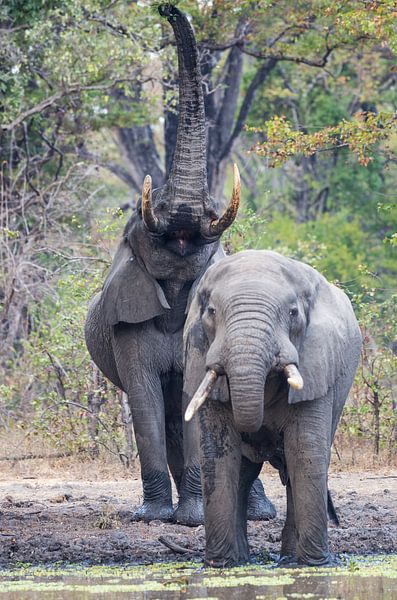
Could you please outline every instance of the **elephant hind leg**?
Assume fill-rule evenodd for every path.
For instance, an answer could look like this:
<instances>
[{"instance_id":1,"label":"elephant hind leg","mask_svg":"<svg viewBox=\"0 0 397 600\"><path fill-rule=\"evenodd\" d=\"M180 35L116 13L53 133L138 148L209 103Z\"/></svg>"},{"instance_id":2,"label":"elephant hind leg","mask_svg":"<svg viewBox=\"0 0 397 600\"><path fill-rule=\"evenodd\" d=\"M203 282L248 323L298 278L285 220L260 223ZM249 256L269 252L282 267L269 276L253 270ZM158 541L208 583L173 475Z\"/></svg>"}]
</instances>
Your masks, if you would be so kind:
<instances>
[{"instance_id":1,"label":"elephant hind leg","mask_svg":"<svg viewBox=\"0 0 397 600\"><path fill-rule=\"evenodd\" d=\"M287 507L287 511L285 523L282 532L282 543L280 557L280 564L285 564L291 562L296 562L296 530L295 523L294 506L291 485L289 479L286 485Z\"/></svg>"},{"instance_id":2,"label":"elephant hind leg","mask_svg":"<svg viewBox=\"0 0 397 600\"><path fill-rule=\"evenodd\" d=\"M267 497L262 483L260 479L256 478L252 485L249 495L248 502L248 508L247 510L248 520L270 520L276 518L276 510L271 500Z\"/></svg>"}]
</instances>

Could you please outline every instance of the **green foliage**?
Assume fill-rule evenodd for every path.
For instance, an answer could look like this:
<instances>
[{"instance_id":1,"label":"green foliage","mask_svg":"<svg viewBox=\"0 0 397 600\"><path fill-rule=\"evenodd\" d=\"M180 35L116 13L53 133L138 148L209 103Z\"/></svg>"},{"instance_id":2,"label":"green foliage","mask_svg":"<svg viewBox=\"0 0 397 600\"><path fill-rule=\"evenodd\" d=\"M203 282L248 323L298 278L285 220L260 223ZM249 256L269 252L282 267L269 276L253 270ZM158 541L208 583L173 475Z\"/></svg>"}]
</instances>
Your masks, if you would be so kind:
<instances>
[{"instance_id":1,"label":"green foliage","mask_svg":"<svg viewBox=\"0 0 397 600\"><path fill-rule=\"evenodd\" d=\"M381 449L385 449L390 457L396 450L397 416L395 398L395 391L397 383L397 357L395 345L397 337L397 295L393 294L382 302L370 302L364 301L369 293L364 289L364 293L358 294L354 299L363 336L363 345L359 367L349 401L345 409L342 421L341 428L347 435L372 441L374 455L378 455Z\"/></svg>"},{"instance_id":2,"label":"green foliage","mask_svg":"<svg viewBox=\"0 0 397 600\"><path fill-rule=\"evenodd\" d=\"M225 235L226 247L231 253L249 248L271 249L305 262L316 268L330 280L343 286L351 296L360 292L364 287L371 290L365 299L371 299L375 294L378 299L383 298L393 286L397 273L397 265L390 258L391 251L387 244L380 244L374 234L370 235L362 229L360 221L357 217L353 217L346 211L341 211L333 215L327 213L317 220L299 224L290 216L277 212L272 213L267 218L259 217L249 209L244 216L240 217ZM373 264L378 265L375 273L370 269Z\"/></svg>"},{"instance_id":3,"label":"green foliage","mask_svg":"<svg viewBox=\"0 0 397 600\"><path fill-rule=\"evenodd\" d=\"M115 132L119 127L149 125L163 155L160 121L164 106L175 110L177 99L176 87L161 87L163 74L168 80L174 79L176 59L170 27L158 17L158 1L61 0L10 0L0 6L2 42L0 50L0 126L4 134L0 150L1 203L0 244L1 261L0 292L1 323L10 327L23 315L24 333L18 330L7 358L1 361L0 418L12 424L16 418L29 434L40 432L65 449L96 448L99 442L118 452L121 436L116 392L95 378L82 335L87 301L101 285L115 242L122 230L122 217L112 207L100 223L94 216L106 205L124 205L132 193L114 177L83 165L83 160L120 167L121 158ZM247 160L246 178L252 183L242 191L251 209L228 230L223 240L229 253L250 248L270 248L308 262L347 290L355 305L369 341L343 426L346 434L375 438L374 449L387 445L393 437L392 393L396 385L391 373L395 365L390 346L397 336L392 326L395 311L391 291L395 287L397 231L397 185L395 115L396 78L394 61L397 46L395 2L330 1L236 0L231 11L229 2L178 0L179 9L189 12L202 50L214 59L213 48L229 47L232 39L241 36L239 45L245 64L238 108L242 106L259 67L272 57L279 60L257 92L248 115L244 144L236 139L234 146L240 164L244 146L254 148ZM224 86L227 48L213 71L213 99ZM90 414L89 404L100 410L100 422Z\"/></svg>"},{"instance_id":4,"label":"green foliage","mask_svg":"<svg viewBox=\"0 0 397 600\"><path fill-rule=\"evenodd\" d=\"M252 150L260 156L264 156L270 158L270 166L279 166L288 159L296 155L311 156L322 150L331 150L335 148L347 147L356 153L360 164L367 166L372 159L372 155L376 150L380 141L388 139L391 131L397 131L397 120L394 113L384 113L376 114L359 112L355 114L351 121L343 120L337 125L325 127L313 133L307 133L296 129L283 117L276 116L266 123L266 129L252 128L248 130L266 134L266 141L255 145Z\"/></svg>"},{"instance_id":5,"label":"green foliage","mask_svg":"<svg viewBox=\"0 0 397 600\"><path fill-rule=\"evenodd\" d=\"M29 336L23 343L23 352L17 353L9 359L8 369L12 371L11 382L1 386L0 413L10 412L18 415L18 427L26 432L27 436L41 436L48 439L54 447L67 452L91 451L96 454L101 446L119 455L124 435L118 400L118 392L99 375L87 352L84 337L84 324L89 300L100 290L110 259L108 252L109 245L113 246L123 224L124 216L118 209L107 209L103 218L96 222L89 242L95 240L95 252L75 262L64 258L59 262L60 274L50 293L44 294L40 304L32 303L29 307L33 327ZM76 223L76 216L71 222Z\"/></svg>"}]
</instances>

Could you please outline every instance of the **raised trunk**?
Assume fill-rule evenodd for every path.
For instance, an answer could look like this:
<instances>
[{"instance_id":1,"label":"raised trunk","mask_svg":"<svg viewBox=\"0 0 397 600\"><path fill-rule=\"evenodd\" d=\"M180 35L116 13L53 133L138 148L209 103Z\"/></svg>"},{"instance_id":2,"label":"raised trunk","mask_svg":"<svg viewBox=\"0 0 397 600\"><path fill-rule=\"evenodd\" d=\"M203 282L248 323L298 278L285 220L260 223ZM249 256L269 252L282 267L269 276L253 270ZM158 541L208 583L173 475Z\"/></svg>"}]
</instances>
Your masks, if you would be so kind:
<instances>
[{"instance_id":1,"label":"raised trunk","mask_svg":"<svg viewBox=\"0 0 397 600\"><path fill-rule=\"evenodd\" d=\"M206 161L206 151L205 118L201 76L195 39L193 31L185 15L176 8L170 5L164 5L159 8L160 14L167 18L173 28L176 40L178 56L179 80L179 115L175 149L168 183L173 192L171 196L176 199L179 204L181 200L193 201L196 197L202 202L204 197L208 196Z\"/></svg>"}]
</instances>

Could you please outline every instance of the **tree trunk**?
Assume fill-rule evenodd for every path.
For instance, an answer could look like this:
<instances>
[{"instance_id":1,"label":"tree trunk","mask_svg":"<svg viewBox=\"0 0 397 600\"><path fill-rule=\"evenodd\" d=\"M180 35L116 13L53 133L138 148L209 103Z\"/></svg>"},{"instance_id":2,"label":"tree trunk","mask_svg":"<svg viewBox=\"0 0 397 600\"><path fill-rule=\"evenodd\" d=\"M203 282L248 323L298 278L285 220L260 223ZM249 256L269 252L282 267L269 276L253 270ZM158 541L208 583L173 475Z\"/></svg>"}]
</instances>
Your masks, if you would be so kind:
<instances>
[{"instance_id":1,"label":"tree trunk","mask_svg":"<svg viewBox=\"0 0 397 600\"><path fill-rule=\"evenodd\" d=\"M128 397L124 392L120 391L118 394L121 411L122 419L125 435L125 449L123 454L126 458L125 465L127 468L131 466L134 451L136 447L133 426L132 416L128 401Z\"/></svg>"},{"instance_id":2,"label":"tree trunk","mask_svg":"<svg viewBox=\"0 0 397 600\"><path fill-rule=\"evenodd\" d=\"M377 457L379 455L380 443L380 409L379 394L376 386L376 382L374 382L373 396L372 401L373 408L374 426L374 453Z\"/></svg>"},{"instance_id":3,"label":"tree trunk","mask_svg":"<svg viewBox=\"0 0 397 600\"><path fill-rule=\"evenodd\" d=\"M92 444L90 452L93 457L98 457L99 453L99 447L97 439L98 438L99 426L98 419L102 406L106 401L106 397L104 393L103 394L106 383L101 373L97 367L93 364L92 377L92 384L87 399L88 431Z\"/></svg>"}]
</instances>

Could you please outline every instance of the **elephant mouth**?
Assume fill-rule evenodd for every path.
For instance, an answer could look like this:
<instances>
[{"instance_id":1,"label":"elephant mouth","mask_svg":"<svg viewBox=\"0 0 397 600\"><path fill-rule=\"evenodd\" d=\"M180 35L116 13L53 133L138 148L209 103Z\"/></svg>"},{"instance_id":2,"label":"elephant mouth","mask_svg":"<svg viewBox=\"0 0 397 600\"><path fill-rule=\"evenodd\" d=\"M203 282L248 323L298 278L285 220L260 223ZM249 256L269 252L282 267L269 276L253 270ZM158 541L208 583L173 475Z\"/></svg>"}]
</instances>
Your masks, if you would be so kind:
<instances>
[{"instance_id":1,"label":"elephant mouth","mask_svg":"<svg viewBox=\"0 0 397 600\"><path fill-rule=\"evenodd\" d=\"M200 251L200 248L218 240L219 238L205 239L197 229L180 229L175 231L165 232L160 234L154 233L150 233L151 237L155 239L157 244L160 244L164 249L169 251L178 256L183 257L189 256Z\"/></svg>"},{"instance_id":2,"label":"elephant mouth","mask_svg":"<svg viewBox=\"0 0 397 600\"><path fill-rule=\"evenodd\" d=\"M178 231L172 232L166 235L164 241L166 248L170 251L177 255L182 257L190 255L197 252L197 245L195 240L199 237L196 232L185 230L180 230Z\"/></svg>"}]
</instances>

